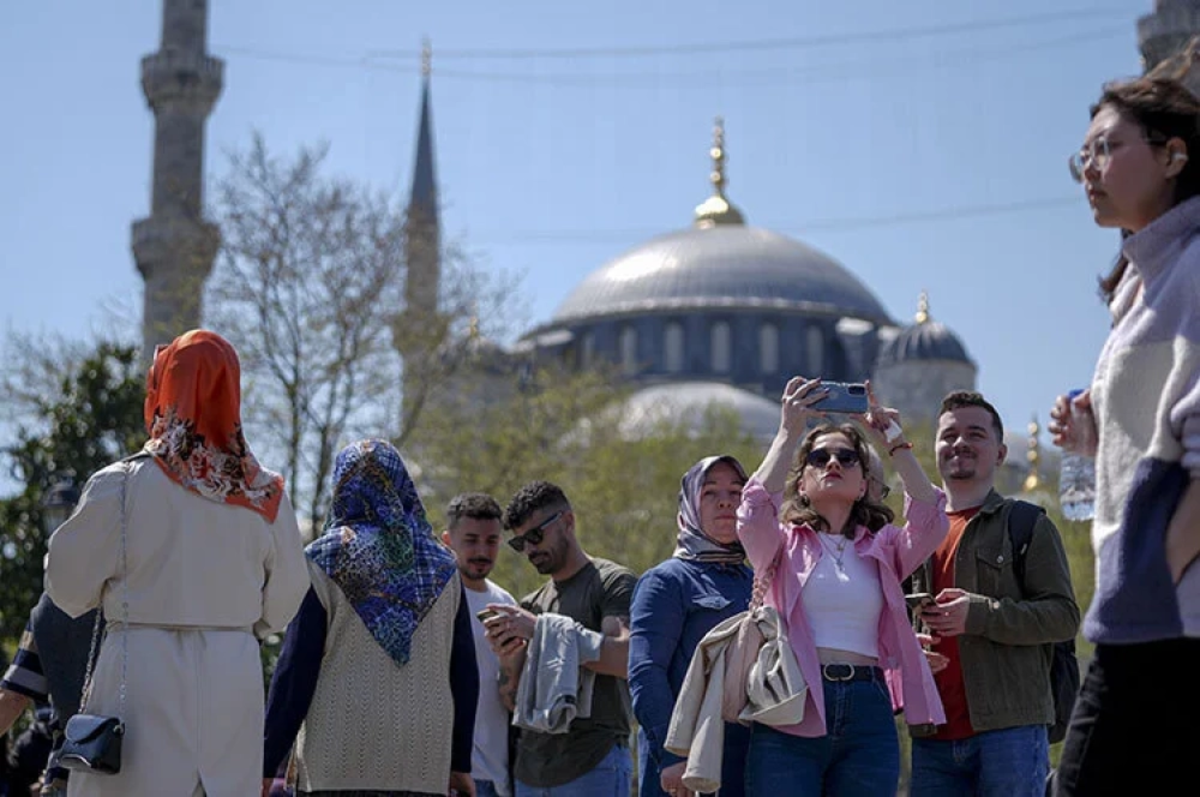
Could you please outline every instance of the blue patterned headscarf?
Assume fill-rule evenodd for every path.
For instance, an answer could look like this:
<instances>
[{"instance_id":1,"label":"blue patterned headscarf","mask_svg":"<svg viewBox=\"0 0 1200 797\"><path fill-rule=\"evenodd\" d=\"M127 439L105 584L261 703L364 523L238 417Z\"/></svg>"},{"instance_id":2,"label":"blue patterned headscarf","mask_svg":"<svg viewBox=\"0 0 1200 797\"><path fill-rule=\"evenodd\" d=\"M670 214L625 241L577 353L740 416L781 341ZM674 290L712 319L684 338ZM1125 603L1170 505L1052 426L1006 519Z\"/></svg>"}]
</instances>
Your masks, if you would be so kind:
<instances>
[{"instance_id":1,"label":"blue patterned headscarf","mask_svg":"<svg viewBox=\"0 0 1200 797\"><path fill-rule=\"evenodd\" d=\"M408 663L413 633L441 595L457 568L453 555L436 540L415 487L398 451L384 440L366 440L349 445L338 454L335 465L332 504L324 535L308 546L305 553L337 584L377 642L400 666Z\"/></svg>"}]
</instances>

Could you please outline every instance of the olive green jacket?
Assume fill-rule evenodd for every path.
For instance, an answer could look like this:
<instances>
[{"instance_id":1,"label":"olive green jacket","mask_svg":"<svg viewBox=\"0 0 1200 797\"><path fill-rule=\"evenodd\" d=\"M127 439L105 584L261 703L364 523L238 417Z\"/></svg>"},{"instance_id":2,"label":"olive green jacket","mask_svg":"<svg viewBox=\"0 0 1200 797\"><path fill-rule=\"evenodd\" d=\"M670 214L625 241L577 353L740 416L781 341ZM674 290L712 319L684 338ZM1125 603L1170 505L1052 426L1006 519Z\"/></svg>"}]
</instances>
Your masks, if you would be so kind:
<instances>
[{"instance_id":1,"label":"olive green jacket","mask_svg":"<svg viewBox=\"0 0 1200 797\"><path fill-rule=\"evenodd\" d=\"M1055 717L1050 682L1053 643L1075 638L1080 622L1080 612L1074 596L1067 557L1057 527L1042 513L1038 516L1025 559L1025 584L1020 584L1013 568L1014 553L1007 528L1012 502L993 490L964 530L954 561L954 584L971 595L965 631L958 639L971 727L979 732L1036 724L1051 724ZM931 563L927 562L912 575L913 592L932 592ZM932 735L933 726L913 726L913 736Z\"/></svg>"}]
</instances>

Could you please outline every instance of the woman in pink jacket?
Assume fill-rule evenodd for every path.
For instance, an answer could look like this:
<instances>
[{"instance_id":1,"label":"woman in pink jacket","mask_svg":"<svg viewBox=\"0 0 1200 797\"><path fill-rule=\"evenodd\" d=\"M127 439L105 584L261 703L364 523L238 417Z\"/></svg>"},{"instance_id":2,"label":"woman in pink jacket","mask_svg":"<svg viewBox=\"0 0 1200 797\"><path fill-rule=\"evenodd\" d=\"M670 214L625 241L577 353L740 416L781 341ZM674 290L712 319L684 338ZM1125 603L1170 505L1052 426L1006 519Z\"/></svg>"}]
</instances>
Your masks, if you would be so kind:
<instances>
[{"instance_id":1,"label":"woman in pink jacket","mask_svg":"<svg viewBox=\"0 0 1200 797\"><path fill-rule=\"evenodd\" d=\"M804 435L807 422L818 414L812 408L826 393L818 379L795 378L784 389L780 429L760 467L747 483L739 510L738 533L756 573L773 574L765 600L785 619L790 639L809 689L804 719L798 725L782 727L753 726L746 771L747 795L797 794L877 797L895 793L900 772L899 747L893 716L901 706L910 724L944 723L944 714L930 670L907 615L901 581L931 555L948 531L943 494L931 485L902 432L885 435L891 423L899 424L898 412L874 405L867 415L854 418L863 426L824 424ZM893 526L891 509L868 499L868 440L887 453L906 488L905 527Z\"/></svg>"}]
</instances>

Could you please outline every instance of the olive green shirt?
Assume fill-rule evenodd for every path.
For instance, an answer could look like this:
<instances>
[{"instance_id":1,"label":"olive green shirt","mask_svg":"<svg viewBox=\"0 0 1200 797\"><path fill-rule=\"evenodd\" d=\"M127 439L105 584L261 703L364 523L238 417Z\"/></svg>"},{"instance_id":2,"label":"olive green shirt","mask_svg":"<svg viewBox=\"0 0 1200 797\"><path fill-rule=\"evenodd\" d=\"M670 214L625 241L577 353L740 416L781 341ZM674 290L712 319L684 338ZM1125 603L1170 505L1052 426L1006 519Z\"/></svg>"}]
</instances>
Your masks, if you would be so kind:
<instances>
[{"instance_id":1,"label":"olive green shirt","mask_svg":"<svg viewBox=\"0 0 1200 797\"><path fill-rule=\"evenodd\" d=\"M605 758L616 744L626 744L630 733L632 712L627 680L608 675L596 674L590 718L575 718L565 734L549 734L522 730L518 742L514 772L516 779L529 786L547 788L564 785L591 771ZM604 617L621 617L628 621L636 577L631 570L607 560L592 557L590 563L570 578L561 582L550 581L520 602L522 606L535 614L554 613L570 617L589 629L599 633Z\"/></svg>"}]
</instances>

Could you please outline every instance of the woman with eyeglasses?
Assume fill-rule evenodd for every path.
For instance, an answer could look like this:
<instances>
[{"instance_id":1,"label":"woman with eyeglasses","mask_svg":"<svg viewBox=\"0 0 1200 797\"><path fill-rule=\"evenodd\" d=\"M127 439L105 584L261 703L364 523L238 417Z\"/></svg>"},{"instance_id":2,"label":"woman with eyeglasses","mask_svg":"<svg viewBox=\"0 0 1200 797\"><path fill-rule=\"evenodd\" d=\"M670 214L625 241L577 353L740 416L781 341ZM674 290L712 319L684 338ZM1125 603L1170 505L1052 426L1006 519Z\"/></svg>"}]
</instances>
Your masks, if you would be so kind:
<instances>
[{"instance_id":1,"label":"woman with eyeglasses","mask_svg":"<svg viewBox=\"0 0 1200 797\"><path fill-rule=\"evenodd\" d=\"M747 795L799 794L875 797L896 793L900 770L899 745L893 715L902 706L909 724L945 723L945 716L930 669L907 614L901 581L933 553L948 532L944 495L930 483L900 428L898 412L877 406L872 395L869 413L853 417L858 423L823 424L804 434L807 422L820 412L815 406L827 393L820 380L795 377L782 394L781 426L764 460L745 487L738 513L738 532L754 570L771 579L765 602L779 611L809 689L803 721L783 728L753 724L746 768ZM868 440L890 457L906 491L906 526L892 525L893 513L869 494Z\"/></svg>"},{"instance_id":2,"label":"woman with eyeglasses","mask_svg":"<svg viewBox=\"0 0 1200 797\"><path fill-rule=\"evenodd\" d=\"M680 490L675 551L671 558L646 571L638 581L632 601L629 658L629 680L633 709L639 723L639 796L648 797L665 794L683 797L689 793L681 781L688 761L663 749L671 715L694 652L701 639L720 622L748 608L754 576L745 562L745 552L736 534L736 512L746 480L745 470L736 458L726 455L703 458L684 474ZM744 726L726 723L722 762L721 797L739 797L743 794L744 769L749 733Z\"/></svg>"},{"instance_id":3,"label":"woman with eyeglasses","mask_svg":"<svg viewBox=\"0 0 1200 797\"><path fill-rule=\"evenodd\" d=\"M1176 783L1193 777L1194 757L1200 746L1200 684L1188 674L1200 671L1200 552L1200 446L1200 101L1176 81L1145 78L1106 87L1091 113L1091 122L1080 152L1071 158L1071 174L1084 185L1096 224L1124 231L1120 260L1099 285L1114 318L1088 390L1072 401L1060 396L1051 412L1053 441L1065 450L1096 457L1097 497L1092 536L1097 561L1095 594L1084 623L1084 633L1096 646L1073 715L1056 779L1057 794L1070 795L1173 791Z\"/></svg>"}]
</instances>

